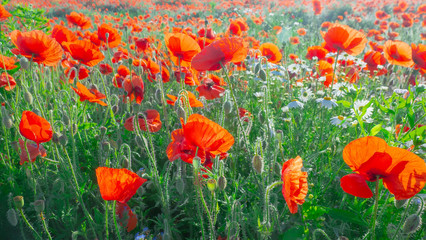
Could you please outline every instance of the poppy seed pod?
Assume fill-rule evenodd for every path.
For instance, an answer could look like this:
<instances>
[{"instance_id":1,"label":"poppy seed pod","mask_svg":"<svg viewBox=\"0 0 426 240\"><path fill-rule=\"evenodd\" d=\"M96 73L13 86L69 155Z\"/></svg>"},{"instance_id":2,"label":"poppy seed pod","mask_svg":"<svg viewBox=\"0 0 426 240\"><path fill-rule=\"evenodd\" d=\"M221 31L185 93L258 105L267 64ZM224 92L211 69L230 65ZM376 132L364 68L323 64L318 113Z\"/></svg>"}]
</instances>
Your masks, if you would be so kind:
<instances>
[{"instance_id":1,"label":"poppy seed pod","mask_svg":"<svg viewBox=\"0 0 426 240\"><path fill-rule=\"evenodd\" d=\"M405 220L403 228L403 232L406 234L410 234L415 232L420 228L422 221L421 223L421 218L416 214L412 214Z\"/></svg>"},{"instance_id":2,"label":"poppy seed pod","mask_svg":"<svg viewBox=\"0 0 426 240\"><path fill-rule=\"evenodd\" d=\"M38 200L33 203L33 204L36 212L39 213L43 212L45 208L45 204L44 200Z\"/></svg>"},{"instance_id":3,"label":"poppy seed pod","mask_svg":"<svg viewBox=\"0 0 426 240\"><path fill-rule=\"evenodd\" d=\"M220 190L224 190L225 189L227 185L227 181L225 177L224 176L220 176L218 179L218 180L217 184Z\"/></svg>"},{"instance_id":4,"label":"poppy seed pod","mask_svg":"<svg viewBox=\"0 0 426 240\"><path fill-rule=\"evenodd\" d=\"M261 174L263 172L264 166L263 160L261 156L257 155L255 155L252 160L252 165L255 171L259 174Z\"/></svg>"},{"instance_id":5,"label":"poppy seed pod","mask_svg":"<svg viewBox=\"0 0 426 240\"><path fill-rule=\"evenodd\" d=\"M26 90L24 93L24 99L30 106L33 102L33 97L30 92Z\"/></svg>"},{"instance_id":6,"label":"poppy seed pod","mask_svg":"<svg viewBox=\"0 0 426 240\"><path fill-rule=\"evenodd\" d=\"M23 196L15 196L13 199L14 204L17 209L20 210L23 208L24 204L24 200Z\"/></svg>"},{"instance_id":7,"label":"poppy seed pod","mask_svg":"<svg viewBox=\"0 0 426 240\"><path fill-rule=\"evenodd\" d=\"M9 209L7 212L7 219L10 224L15 227L17 224L18 223L16 211L13 209Z\"/></svg>"},{"instance_id":8,"label":"poppy seed pod","mask_svg":"<svg viewBox=\"0 0 426 240\"><path fill-rule=\"evenodd\" d=\"M213 192L215 191L217 184L216 180L214 179L209 179L207 182L207 186L210 191Z\"/></svg>"},{"instance_id":9,"label":"poppy seed pod","mask_svg":"<svg viewBox=\"0 0 426 240\"><path fill-rule=\"evenodd\" d=\"M20 61L20 65L22 69L27 70L29 67L29 62L27 58L23 57L21 57L19 63Z\"/></svg>"}]
</instances>

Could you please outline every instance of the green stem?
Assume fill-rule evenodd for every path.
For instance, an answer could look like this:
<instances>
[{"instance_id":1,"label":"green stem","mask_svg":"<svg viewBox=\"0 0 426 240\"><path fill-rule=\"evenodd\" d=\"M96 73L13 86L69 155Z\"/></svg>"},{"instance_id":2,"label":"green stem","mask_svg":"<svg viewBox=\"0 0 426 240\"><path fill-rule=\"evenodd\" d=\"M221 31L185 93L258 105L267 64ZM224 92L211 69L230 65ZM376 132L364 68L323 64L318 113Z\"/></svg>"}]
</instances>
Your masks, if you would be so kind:
<instances>
[{"instance_id":1,"label":"green stem","mask_svg":"<svg viewBox=\"0 0 426 240\"><path fill-rule=\"evenodd\" d=\"M113 217L114 223L118 238L120 240L122 239L120 233L117 222L116 217L116 202L114 199L113 206Z\"/></svg>"},{"instance_id":2,"label":"green stem","mask_svg":"<svg viewBox=\"0 0 426 240\"><path fill-rule=\"evenodd\" d=\"M372 218L371 229L372 238L370 239L375 239L375 235L376 221L378 209L379 191L379 185L380 181L379 180L379 176L376 177L375 195L374 209Z\"/></svg>"},{"instance_id":3,"label":"green stem","mask_svg":"<svg viewBox=\"0 0 426 240\"><path fill-rule=\"evenodd\" d=\"M40 216L43 224L44 229L48 236L49 240L52 240L52 238L48 230L45 219L43 213L44 212L40 212Z\"/></svg>"},{"instance_id":4,"label":"green stem","mask_svg":"<svg viewBox=\"0 0 426 240\"><path fill-rule=\"evenodd\" d=\"M394 240L396 237L399 231L402 226L402 224L404 221L405 216L408 211L408 209L411 203L412 198L410 198L409 202L407 204L403 213L401 217L401 221L400 221L396 230L392 238L392 240Z\"/></svg>"},{"instance_id":5,"label":"green stem","mask_svg":"<svg viewBox=\"0 0 426 240\"><path fill-rule=\"evenodd\" d=\"M264 224L269 224L269 194L272 189L277 186L280 185L285 184L281 181L277 181L273 183L266 188L266 191L264 199L264 209L265 207L264 213L265 215Z\"/></svg>"},{"instance_id":6,"label":"green stem","mask_svg":"<svg viewBox=\"0 0 426 240\"><path fill-rule=\"evenodd\" d=\"M21 216L26 224L33 232L37 238L38 239L42 239L42 238L32 226L28 221L24 214L22 209L19 209Z\"/></svg>"},{"instance_id":7,"label":"green stem","mask_svg":"<svg viewBox=\"0 0 426 240\"><path fill-rule=\"evenodd\" d=\"M109 238L108 225L108 201L105 200L105 226L106 240L110 239Z\"/></svg>"}]
</instances>

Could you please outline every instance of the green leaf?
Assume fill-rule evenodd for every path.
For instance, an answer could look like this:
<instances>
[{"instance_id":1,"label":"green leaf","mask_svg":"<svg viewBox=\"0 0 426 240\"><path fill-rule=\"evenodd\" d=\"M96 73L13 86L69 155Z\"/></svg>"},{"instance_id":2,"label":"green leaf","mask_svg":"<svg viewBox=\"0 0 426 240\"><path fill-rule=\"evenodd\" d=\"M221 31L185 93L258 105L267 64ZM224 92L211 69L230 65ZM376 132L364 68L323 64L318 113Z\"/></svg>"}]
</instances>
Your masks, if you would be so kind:
<instances>
[{"instance_id":1,"label":"green leaf","mask_svg":"<svg viewBox=\"0 0 426 240\"><path fill-rule=\"evenodd\" d=\"M425 129L426 131L426 126L421 126L423 127L417 128L415 129L407 134L406 134L401 138L401 142L405 142L411 140L415 140L416 137L419 137L419 140L421 140L425 138L425 133L426 135Z\"/></svg>"},{"instance_id":2,"label":"green leaf","mask_svg":"<svg viewBox=\"0 0 426 240\"><path fill-rule=\"evenodd\" d=\"M412 108L409 108L408 111L407 116L410 127L411 128L413 128L415 124L415 114Z\"/></svg>"},{"instance_id":3,"label":"green leaf","mask_svg":"<svg viewBox=\"0 0 426 240\"><path fill-rule=\"evenodd\" d=\"M346 108L350 108L351 104L350 102L343 100L339 100L341 101L337 101L336 103L341 104Z\"/></svg>"},{"instance_id":4,"label":"green leaf","mask_svg":"<svg viewBox=\"0 0 426 240\"><path fill-rule=\"evenodd\" d=\"M280 239L292 239L296 240L300 239L304 239L304 231L303 227L299 226L291 228L285 232L281 235L280 234Z\"/></svg>"},{"instance_id":5,"label":"green leaf","mask_svg":"<svg viewBox=\"0 0 426 240\"><path fill-rule=\"evenodd\" d=\"M361 215L355 212L346 210L338 209L331 209L328 214L329 214L330 217L334 219L343 221L344 222L348 222L356 224L361 226L368 227L368 223L363 219Z\"/></svg>"},{"instance_id":6,"label":"green leaf","mask_svg":"<svg viewBox=\"0 0 426 240\"><path fill-rule=\"evenodd\" d=\"M382 124L378 124L374 126L370 131L370 136L375 136L382 128Z\"/></svg>"}]
</instances>

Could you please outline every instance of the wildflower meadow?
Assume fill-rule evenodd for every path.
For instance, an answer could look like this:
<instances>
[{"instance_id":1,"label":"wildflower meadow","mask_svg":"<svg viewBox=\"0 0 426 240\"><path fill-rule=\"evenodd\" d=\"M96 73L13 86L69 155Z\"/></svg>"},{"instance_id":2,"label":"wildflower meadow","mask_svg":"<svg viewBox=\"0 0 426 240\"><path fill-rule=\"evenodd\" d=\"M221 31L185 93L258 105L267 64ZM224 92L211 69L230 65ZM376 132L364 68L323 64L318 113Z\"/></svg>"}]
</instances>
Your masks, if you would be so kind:
<instances>
[{"instance_id":1,"label":"wildflower meadow","mask_svg":"<svg viewBox=\"0 0 426 240\"><path fill-rule=\"evenodd\" d=\"M373 239L426 239L426 162L426 3L420 0L294 0L219 0L215 1L195 0L1 0L0 8L0 239L10 240L55 239L141 240L196 239L222 240L253 239Z\"/></svg>"}]
</instances>

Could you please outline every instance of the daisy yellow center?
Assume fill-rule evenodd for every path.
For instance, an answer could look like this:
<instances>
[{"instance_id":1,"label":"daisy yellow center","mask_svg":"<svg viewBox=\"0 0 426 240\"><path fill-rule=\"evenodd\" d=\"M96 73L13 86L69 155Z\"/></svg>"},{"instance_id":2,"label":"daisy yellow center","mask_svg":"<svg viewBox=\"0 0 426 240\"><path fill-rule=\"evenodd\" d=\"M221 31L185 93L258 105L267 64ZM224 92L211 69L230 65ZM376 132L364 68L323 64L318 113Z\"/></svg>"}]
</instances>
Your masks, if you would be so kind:
<instances>
[{"instance_id":1,"label":"daisy yellow center","mask_svg":"<svg viewBox=\"0 0 426 240\"><path fill-rule=\"evenodd\" d=\"M298 101L297 100L297 99L293 99L292 102Z\"/></svg>"},{"instance_id":2,"label":"daisy yellow center","mask_svg":"<svg viewBox=\"0 0 426 240\"><path fill-rule=\"evenodd\" d=\"M343 119L344 121L344 117L340 115L337 117L337 118L342 121Z\"/></svg>"},{"instance_id":3,"label":"daisy yellow center","mask_svg":"<svg viewBox=\"0 0 426 240\"><path fill-rule=\"evenodd\" d=\"M327 100L329 101L333 98L329 97L324 97L324 100Z\"/></svg>"}]
</instances>

